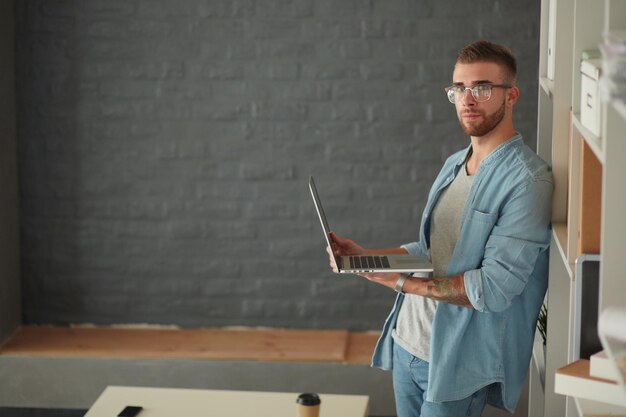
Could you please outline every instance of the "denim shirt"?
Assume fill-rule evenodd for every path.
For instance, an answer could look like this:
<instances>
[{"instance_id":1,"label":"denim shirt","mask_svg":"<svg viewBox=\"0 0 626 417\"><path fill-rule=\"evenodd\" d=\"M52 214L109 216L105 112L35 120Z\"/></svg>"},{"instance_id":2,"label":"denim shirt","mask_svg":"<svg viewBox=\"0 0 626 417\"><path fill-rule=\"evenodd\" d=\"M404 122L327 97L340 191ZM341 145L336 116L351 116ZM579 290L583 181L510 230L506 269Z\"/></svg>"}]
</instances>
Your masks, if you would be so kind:
<instances>
[{"instance_id":1,"label":"denim shirt","mask_svg":"<svg viewBox=\"0 0 626 417\"><path fill-rule=\"evenodd\" d=\"M432 402L457 400L467 397L482 387L489 386L488 404L513 412L526 376L532 351L536 320L547 289L551 210L553 183L550 167L523 143L520 133L498 146L482 160L476 173L462 214L460 235L448 266L447 276L464 274L465 290L474 308L461 307L443 302L438 303L434 319L430 348L429 382L426 399ZM426 256L429 246L431 214L441 193L456 177L472 146L449 157L431 188L421 221L418 241L403 246L412 254ZM372 366L392 370L393 344L392 334L404 296L399 294L384 327L373 356Z\"/></svg>"}]
</instances>

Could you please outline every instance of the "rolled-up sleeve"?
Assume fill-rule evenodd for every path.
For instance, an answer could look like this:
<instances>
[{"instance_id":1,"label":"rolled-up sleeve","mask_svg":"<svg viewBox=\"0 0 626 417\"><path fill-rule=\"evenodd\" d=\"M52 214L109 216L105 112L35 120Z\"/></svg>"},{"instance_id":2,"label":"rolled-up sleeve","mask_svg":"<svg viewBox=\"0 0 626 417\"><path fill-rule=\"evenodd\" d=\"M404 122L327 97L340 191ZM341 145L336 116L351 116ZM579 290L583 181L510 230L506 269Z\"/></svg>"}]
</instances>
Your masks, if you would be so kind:
<instances>
[{"instance_id":1,"label":"rolled-up sleeve","mask_svg":"<svg viewBox=\"0 0 626 417\"><path fill-rule=\"evenodd\" d=\"M498 312L507 309L511 304L512 299L523 291L534 270L538 257L549 245L550 239L551 200L553 187L552 182L546 179L532 180L523 187L501 208L497 221L487 239L480 269L469 270L464 273L465 290L470 301L475 309L482 312Z\"/></svg>"},{"instance_id":2,"label":"rolled-up sleeve","mask_svg":"<svg viewBox=\"0 0 626 417\"><path fill-rule=\"evenodd\" d=\"M405 249L408 253L409 254L418 256L423 255L418 242L412 242L405 244L401 245L401 248Z\"/></svg>"}]
</instances>

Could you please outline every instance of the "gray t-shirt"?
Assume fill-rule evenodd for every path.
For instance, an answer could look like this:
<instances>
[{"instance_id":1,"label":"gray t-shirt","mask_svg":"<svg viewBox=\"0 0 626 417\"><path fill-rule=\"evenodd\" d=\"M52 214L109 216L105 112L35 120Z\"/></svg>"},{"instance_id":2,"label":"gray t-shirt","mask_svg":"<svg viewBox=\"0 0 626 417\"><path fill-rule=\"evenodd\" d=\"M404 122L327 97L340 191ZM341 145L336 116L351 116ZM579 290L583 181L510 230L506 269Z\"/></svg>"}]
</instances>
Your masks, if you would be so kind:
<instances>
[{"instance_id":1,"label":"gray t-shirt","mask_svg":"<svg viewBox=\"0 0 626 417\"><path fill-rule=\"evenodd\" d=\"M472 177L468 175L464 164L455 179L442 193L433 211L431 222L431 227L429 257L433 265L435 277L446 277L447 267L460 233L460 220L472 182ZM392 334L394 341L411 354L425 361L429 361L430 353L430 341L432 329L432 323L437 305L437 301L417 295L406 294L398 318L395 329Z\"/></svg>"}]
</instances>

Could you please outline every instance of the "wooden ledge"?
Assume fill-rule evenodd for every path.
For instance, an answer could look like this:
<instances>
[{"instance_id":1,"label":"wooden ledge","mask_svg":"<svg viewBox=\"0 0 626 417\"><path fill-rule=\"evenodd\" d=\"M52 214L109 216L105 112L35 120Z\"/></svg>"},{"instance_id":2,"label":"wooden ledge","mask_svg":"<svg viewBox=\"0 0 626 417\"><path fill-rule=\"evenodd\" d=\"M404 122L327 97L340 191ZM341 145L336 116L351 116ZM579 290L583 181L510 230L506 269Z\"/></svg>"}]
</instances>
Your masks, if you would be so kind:
<instances>
[{"instance_id":1,"label":"wooden ledge","mask_svg":"<svg viewBox=\"0 0 626 417\"><path fill-rule=\"evenodd\" d=\"M556 373L560 375L578 378L586 380L591 381L614 385L618 385L616 381L595 377L591 375L590 370L590 360L586 359L580 359L567 365L557 369Z\"/></svg>"},{"instance_id":2,"label":"wooden ledge","mask_svg":"<svg viewBox=\"0 0 626 417\"><path fill-rule=\"evenodd\" d=\"M222 329L203 328L199 329L89 327L72 327L24 326L0 349L0 355L86 357L174 359L247 360L270 361L331 362L369 365L374 346L379 335L375 333L358 333L339 330Z\"/></svg>"}]
</instances>

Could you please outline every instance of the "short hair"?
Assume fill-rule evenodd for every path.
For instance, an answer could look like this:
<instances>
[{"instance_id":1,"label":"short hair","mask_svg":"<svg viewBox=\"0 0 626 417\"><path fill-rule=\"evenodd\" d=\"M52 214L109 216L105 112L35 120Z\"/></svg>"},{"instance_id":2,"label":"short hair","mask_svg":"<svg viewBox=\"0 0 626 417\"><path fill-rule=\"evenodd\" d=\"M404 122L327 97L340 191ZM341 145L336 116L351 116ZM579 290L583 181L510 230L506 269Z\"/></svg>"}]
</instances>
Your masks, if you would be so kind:
<instances>
[{"instance_id":1,"label":"short hair","mask_svg":"<svg viewBox=\"0 0 626 417\"><path fill-rule=\"evenodd\" d=\"M505 81L512 84L515 82L517 71L517 64L516 59L511 50L504 46L485 40L478 40L462 48L457 55L457 63L467 64L479 62L492 62L501 66L503 70Z\"/></svg>"}]
</instances>

